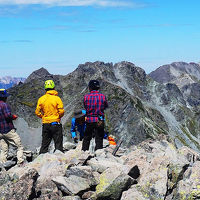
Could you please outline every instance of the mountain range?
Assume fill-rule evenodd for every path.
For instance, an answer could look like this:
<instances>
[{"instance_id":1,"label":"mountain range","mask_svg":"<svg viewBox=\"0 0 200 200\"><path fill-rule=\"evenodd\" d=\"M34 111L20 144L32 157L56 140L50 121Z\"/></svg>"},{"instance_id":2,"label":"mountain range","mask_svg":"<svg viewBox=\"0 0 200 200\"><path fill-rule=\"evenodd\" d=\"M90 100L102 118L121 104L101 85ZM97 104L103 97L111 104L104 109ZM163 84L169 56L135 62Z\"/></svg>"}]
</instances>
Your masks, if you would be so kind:
<instances>
[{"instance_id":1,"label":"mountain range","mask_svg":"<svg viewBox=\"0 0 200 200\"><path fill-rule=\"evenodd\" d=\"M89 92L87 87L89 80L94 79L99 80L101 86L100 91L107 96L109 107L106 111L106 131L115 136L117 141L121 138L123 138L122 146L130 147L138 144L148 138L154 139L158 138L160 134L165 134L177 147L186 146L190 147L197 151L200 151L200 146L199 142L200 134L200 108L200 85L199 80L200 68L199 64L178 62L162 66L148 75L142 68L136 66L132 63L124 61L115 64L111 63L98 62L88 62L84 64L80 64L72 73L65 75L54 75L49 73L46 69L42 68L35 71L27 78L23 84L19 84L9 89L10 96L8 100L13 110L19 117L15 124L25 146L29 149L34 149L40 145L41 137L41 121L34 114L38 98L45 93L43 86L46 79L53 79L56 85L56 89L63 101L65 110L65 114L62 120L64 130L65 140L71 140L70 131L71 120L75 109L83 108L83 98L85 94Z\"/></svg>"},{"instance_id":2,"label":"mountain range","mask_svg":"<svg viewBox=\"0 0 200 200\"><path fill-rule=\"evenodd\" d=\"M12 87L17 84L22 83L25 81L25 78L20 78L8 76L4 76L6 77L0 77L0 88L8 89L8 88Z\"/></svg>"}]
</instances>

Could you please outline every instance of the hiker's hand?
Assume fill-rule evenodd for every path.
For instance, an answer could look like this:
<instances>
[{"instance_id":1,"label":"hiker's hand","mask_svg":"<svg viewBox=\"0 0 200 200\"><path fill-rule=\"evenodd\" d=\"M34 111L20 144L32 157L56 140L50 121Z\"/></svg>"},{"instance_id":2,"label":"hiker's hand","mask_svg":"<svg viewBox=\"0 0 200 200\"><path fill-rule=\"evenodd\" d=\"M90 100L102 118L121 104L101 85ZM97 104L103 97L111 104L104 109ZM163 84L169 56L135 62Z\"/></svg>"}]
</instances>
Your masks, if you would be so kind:
<instances>
[{"instance_id":1,"label":"hiker's hand","mask_svg":"<svg viewBox=\"0 0 200 200\"><path fill-rule=\"evenodd\" d=\"M19 117L16 115L12 115L12 119L15 120Z\"/></svg>"},{"instance_id":2,"label":"hiker's hand","mask_svg":"<svg viewBox=\"0 0 200 200\"><path fill-rule=\"evenodd\" d=\"M76 137L74 137L74 142L77 143L78 143L78 138Z\"/></svg>"}]
</instances>

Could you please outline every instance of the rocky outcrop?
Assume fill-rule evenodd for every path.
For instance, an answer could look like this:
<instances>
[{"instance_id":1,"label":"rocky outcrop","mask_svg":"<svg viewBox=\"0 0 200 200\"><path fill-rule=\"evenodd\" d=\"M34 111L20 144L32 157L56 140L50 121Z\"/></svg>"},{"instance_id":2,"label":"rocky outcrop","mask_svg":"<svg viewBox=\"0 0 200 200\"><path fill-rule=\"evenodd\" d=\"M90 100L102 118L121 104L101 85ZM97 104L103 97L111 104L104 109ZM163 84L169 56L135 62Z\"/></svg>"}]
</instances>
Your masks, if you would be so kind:
<instances>
[{"instance_id":1,"label":"rocky outcrop","mask_svg":"<svg viewBox=\"0 0 200 200\"><path fill-rule=\"evenodd\" d=\"M58 151L54 153L48 153L40 155L33 161L28 163L23 167L14 166L7 171L3 170L0 173L0 188L1 192L0 197L5 200L16 199L34 199L41 200L56 199L60 200L67 199L78 200L85 199L98 200L105 199L109 200L158 199L168 200L187 199L196 199L200 198L199 188L200 174L200 155L192 149L185 147L178 149L163 136L159 141L147 140L136 146L134 146L130 149L120 149L116 156L112 156L113 146L109 146L101 150L97 150L94 154L89 152L85 152L81 151L81 141L76 148L63 153ZM105 166L100 168L96 167L101 164ZM94 165L94 158L98 164Z\"/></svg>"},{"instance_id":2,"label":"rocky outcrop","mask_svg":"<svg viewBox=\"0 0 200 200\"><path fill-rule=\"evenodd\" d=\"M35 80L35 79L48 78L50 79L53 78L53 74L52 76L45 68L41 68L31 73L26 80L25 83Z\"/></svg>"},{"instance_id":3,"label":"rocky outcrop","mask_svg":"<svg viewBox=\"0 0 200 200\"><path fill-rule=\"evenodd\" d=\"M193 83L198 81L199 79L200 81L200 65L196 63L195 63L176 62L174 62L174 63L162 66L157 69L149 74L154 80L160 83L173 83L179 86L180 88L184 86L185 85Z\"/></svg>"}]
</instances>

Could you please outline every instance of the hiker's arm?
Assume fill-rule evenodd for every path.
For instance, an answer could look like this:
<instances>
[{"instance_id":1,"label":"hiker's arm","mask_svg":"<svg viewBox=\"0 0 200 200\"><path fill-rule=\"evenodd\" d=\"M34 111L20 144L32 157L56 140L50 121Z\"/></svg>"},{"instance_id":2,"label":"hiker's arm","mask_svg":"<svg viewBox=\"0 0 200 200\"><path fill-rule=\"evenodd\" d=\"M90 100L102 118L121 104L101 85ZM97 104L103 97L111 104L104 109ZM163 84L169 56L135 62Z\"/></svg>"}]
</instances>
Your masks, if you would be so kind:
<instances>
[{"instance_id":1,"label":"hiker's arm","mask_svg":"<svg viewBox=\"0 0 200 200\"><path fill-rule=\"evenodd\" d=\"M41 118L43 117L43 114L41 106L40 100L39 98L35 112L36 115Z\"/></svg>"},{"instance_id":2,"label":"hiker's arm","mask_svg":"<svg viewBox=\"0 0 200 200\"><path fill-rule=\"evenodd\" d=\"M58 97L58 103L57 107L58 109L58 113L60 118L64 116L64 109L62 100Z\"/></svg>"},{"instance_id":3,"label":"hiker's arm","mask_svg":"<svg viewBox=\"0 0 200 200\"><path fill-rule=\"evenodd\" d=\"M75 118L73 118L71 124L71 131L70 129L71 133L72 138L76 137L76 129L75 122Z\"/></svg>"},{"instance_id":4,"label":"hiker's arm","mask_svg":"<svg viewBox=\"0 0 200 200\"><path fill-rule=\"evenodd\" d=\"M12 120L12 116L10 106L6 104L5 105L3 111L2 109L5 119L8 120Z\"/></svg>"}]
</instances>

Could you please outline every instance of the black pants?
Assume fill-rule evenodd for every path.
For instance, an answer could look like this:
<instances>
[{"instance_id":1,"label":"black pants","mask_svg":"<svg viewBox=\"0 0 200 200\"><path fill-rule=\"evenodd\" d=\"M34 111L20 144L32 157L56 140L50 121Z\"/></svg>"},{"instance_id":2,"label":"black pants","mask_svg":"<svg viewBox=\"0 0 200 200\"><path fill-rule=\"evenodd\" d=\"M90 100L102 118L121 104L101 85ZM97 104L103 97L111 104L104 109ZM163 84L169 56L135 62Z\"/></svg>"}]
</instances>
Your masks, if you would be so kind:
<instances>
[{"instance_id":1,"label":"black pants","mask_svg":"<svg viewBox=\"0 0 200 200\"><path fill-rule=\"evenodd\" d=\"M90 143L90 139L91 141L92 137L95 137L95 141L96 145L95 146L95 150L100 149L104 148L103 147L104 128L104 125L103 120L101 125L97 125L99 124L95 122L96 123L86 123L86 129L84 135L82 147L83 152L84 151L89 150Z\"/></svg>"},{"instance_id":2,"label":"black pants","mask_svg":"<svg viewBox=\"0 0 200 200\"><path fill-rule=\"evenodd\" d=\"M52 139L54 140L55 148L56 151L57 149L63 152L63 142L62 125L60 124L54 124L56 125L48 124L43 124L42 129L42 144L40 150L40 154L48 152L48 148L50 144Z\"/></svg>"}]
</instances>

